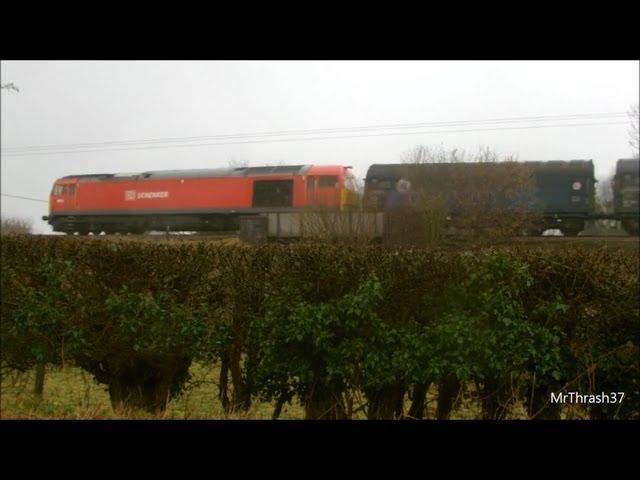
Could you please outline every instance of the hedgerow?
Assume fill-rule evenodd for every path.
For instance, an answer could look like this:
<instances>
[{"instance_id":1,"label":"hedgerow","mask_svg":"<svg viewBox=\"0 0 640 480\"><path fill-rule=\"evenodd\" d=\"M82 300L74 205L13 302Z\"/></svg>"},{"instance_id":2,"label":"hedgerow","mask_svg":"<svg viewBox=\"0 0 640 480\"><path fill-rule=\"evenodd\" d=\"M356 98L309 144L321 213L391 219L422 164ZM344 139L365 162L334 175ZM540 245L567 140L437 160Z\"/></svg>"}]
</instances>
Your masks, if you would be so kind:
<instances>
[{"instance_id":1,"label":"hedgerow","mask_svg":"<svg viewBox=\"0 0 640 480\"><path fill-rule=\"evenodd\" d=\"M438 418L448 418L461 394L473 395L481 407L482 419L505 418L514 405L521 403L532 418L560 418L561 406L550 403L550 392L626 392L624 403L583 406L592 418L638 418L640 410L638 259L635 251L587 248L558 249L507 247L466 251L307 244L253 247L209 245L205 242L184 244L126 243L7 235L2 240L2 320L0 332L2 368L26 370L42 363L72 363L87 371L108 388L114 408L133 406L159 412L183 389L193 360L220 363L219 396L226 410L248 409L255 398L276 402L275 418L285 402L301 402L308 418L349 418L360 408L371 418L423 418L430 385L437 385Z\"/></svg>"}]
</instances>

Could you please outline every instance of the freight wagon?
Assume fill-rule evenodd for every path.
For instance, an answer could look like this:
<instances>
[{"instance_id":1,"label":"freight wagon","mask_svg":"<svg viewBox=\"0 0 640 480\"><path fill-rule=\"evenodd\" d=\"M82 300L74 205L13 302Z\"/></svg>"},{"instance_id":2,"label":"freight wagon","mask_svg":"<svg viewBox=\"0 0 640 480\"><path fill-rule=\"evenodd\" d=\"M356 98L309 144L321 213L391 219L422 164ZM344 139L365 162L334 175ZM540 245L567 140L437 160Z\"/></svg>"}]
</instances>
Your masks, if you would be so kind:
<instances>
[{"instance_id":1,"label":"freight wagon","mask_svg":"<svg viewBox=\"0 0 640 480\"><path fill-rule=\"evenodd\" d=\"M589 220L594 211L595 180L593 162L589 160L574 160L570 161L539 161L523 162L516 164L526 167L533 177L534 201L516 207L542 212L542 224L536 226L535 233L540 234L546 229L558 228L566 235L576 235L585 228L585 220ZM467 186L474 188L472 177L484 169L483 175L492 169L498 174L503 174L500 169L505 163L484 162L480 163L389 164L374 164L369 168L365 181L365 205L372 210L386 210L393 209L402 195L398 193L416 184L430 193L442 196L450 214L456 215L455 195L466 194L459 191ZM456 177L466 177L469 181L465 183L464 178L451 181Z\"/></svg>"},{"instance_id":2,"label":"freight wagon","mask_svg":"<svg viewBox=\"0 0 640 480\"><path fill-rule=\"evenodd\" d=\"M620 220L624 229L629 233L633 235L638 235L639 231L640 208L639 207L640 185L639 175L640 167L640 159L621 159L617 161L616 172L613 181L614 207L614 211L616 218Z\"/></svg>"}]
</instances>

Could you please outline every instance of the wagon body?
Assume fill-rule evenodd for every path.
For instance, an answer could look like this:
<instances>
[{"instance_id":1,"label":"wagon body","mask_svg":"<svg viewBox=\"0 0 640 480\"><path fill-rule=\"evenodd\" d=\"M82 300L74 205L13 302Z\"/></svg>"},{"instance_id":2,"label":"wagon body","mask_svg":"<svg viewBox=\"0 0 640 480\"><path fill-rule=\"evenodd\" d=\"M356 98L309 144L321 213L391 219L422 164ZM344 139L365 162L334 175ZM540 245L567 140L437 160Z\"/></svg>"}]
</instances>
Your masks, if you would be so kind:
<instances>
[{"instance_id":1,"label":"wagon body","mask_svg":"<svg viewBox=\"0 0 640 480\"><path fill-rule=\"evenodd\" d=\"M616 173L613 180L614 212L617 218L622 221L623 228L630 233L638 235L638 226L640 214L639 202L640 190L640 181L639 177L640 167L640 159L618 159L616 166Z\"/></svg>"},{"instance_id":2,"label":"wagon body","mask_svg":"<svg viewBox=\"0 0 640 480\"><path fill-rule=\"evenodd\" d=\"M584 222L594 211L595 180L593 162L589 160L564 161L496 162L464 163L396 164L375 164L369 168L365 182L364 202L367 207L376 211L392 209L398 204L399 188L405 181L414 188L440 197L451 214L455 215L459 207L456 202L462 195L473 194L473 188L486 188L481 182L492 175L507 175L514 166L526 168L532 177L533 185L531 198L527 198L524 191L521 197L516 194L501 199L496 195L496 202L505 203L498 206L541 212L544 219L544 225L540 225L540 230L561 226L568 234L576 234L584 228Z\"/></svg>"}]
</instances>

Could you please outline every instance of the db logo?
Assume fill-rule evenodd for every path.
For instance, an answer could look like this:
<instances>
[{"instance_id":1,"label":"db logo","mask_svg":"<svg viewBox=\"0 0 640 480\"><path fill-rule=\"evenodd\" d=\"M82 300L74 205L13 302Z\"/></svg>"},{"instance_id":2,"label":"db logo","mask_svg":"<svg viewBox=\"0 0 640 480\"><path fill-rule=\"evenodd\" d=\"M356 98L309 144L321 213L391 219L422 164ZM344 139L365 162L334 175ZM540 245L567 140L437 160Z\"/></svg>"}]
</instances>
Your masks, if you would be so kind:
<instances>
[{"instance_id":1,"label":"db logo","mask_svg":"<svg viewBox=\"0 0 640 480\"><path fill-rule=\"evenodd\" d=\"M136 190L129 190L125 191L125 201L135 200L136 198Z\"/></svg>"}]
</instances>

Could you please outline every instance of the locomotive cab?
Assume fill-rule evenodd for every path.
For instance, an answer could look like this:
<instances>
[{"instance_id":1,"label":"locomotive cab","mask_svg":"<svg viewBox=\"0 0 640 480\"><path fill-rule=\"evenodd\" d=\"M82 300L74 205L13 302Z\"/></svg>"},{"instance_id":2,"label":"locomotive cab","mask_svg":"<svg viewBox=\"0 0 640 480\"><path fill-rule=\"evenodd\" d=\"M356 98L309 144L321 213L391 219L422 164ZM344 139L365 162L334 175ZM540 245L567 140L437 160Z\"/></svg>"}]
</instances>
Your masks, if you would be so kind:
<instances>
[{"instance_id":1,"label":"locomotive cab","mask_svg":"<svg viewBox=\"0 0 640 480\"><path fill-rule=\"evenodd\" d=\"M339 183L337 175L309 175L307 178L307 196L309 205L320 207L336 207L340 199L339 194Z\"/></svg>"},{"instance_id":2,"label":"locomotive cab","mask_svg":"<svg viewBox=\"0 0 640 480\"><path fill-rule=\"evenodd\" d=\"M69 214L76 210L77 196L77 190L78 186L75 179L71 179L63 178L63 179L56 180L50 193L49 204L49 216L41 217L46 221L54 214Z\"/></svg>"},{"instance_id":3,"label":"locomotive cab","mask_svg":"<svg viewBox=\"0 0 640 480\"><path fill-rule=\"evenodd\" d=\"M66 182L64 183L58 183L54 185L51 194L51 201L61 210L71 210L75 209L77 184L74 182L72 183Z\"/></svg>"},{"instance_id":4,"label":"locomotive cab","mask_svg":"<svg viewBox=\"0 0 640 480\"><path fill-rule=\"evenodd\" d=\"M359 201L359 196L356 189L355 178L349 170L352 167L327 167L319 166L311 168L306 177L306 204L311 207L332 208L338 208L343 209L347 207L352 207L357 205ZM339 175L335 168L343 168L344 170Z\"/></svg>"}]
</instances>

